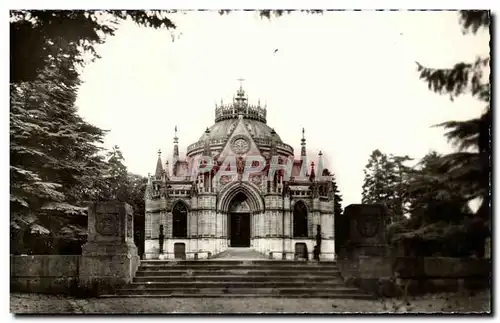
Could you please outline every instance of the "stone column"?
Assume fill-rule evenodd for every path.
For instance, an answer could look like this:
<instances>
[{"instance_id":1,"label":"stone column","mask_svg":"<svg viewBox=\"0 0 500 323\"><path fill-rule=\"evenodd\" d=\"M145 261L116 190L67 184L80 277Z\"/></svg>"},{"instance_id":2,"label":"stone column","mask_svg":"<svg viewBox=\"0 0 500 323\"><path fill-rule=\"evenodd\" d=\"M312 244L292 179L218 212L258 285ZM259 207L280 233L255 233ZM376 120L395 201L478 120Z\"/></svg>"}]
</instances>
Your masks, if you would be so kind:
<instances>
[{"instance_id":1,"label":"stone column","mask_svg":"<svg viewBox=\"0 0 500 323\"><path fill-rule=\"evenodd\" d=\"M133 238L133 208L125 202L95 202L89 207L88 214L88 241L82 248L81 263L79 273L79 286L84 292L92 294L99 294L112 292L117 287L132 281L140 261Z\"/></svg>"}]
</instances>

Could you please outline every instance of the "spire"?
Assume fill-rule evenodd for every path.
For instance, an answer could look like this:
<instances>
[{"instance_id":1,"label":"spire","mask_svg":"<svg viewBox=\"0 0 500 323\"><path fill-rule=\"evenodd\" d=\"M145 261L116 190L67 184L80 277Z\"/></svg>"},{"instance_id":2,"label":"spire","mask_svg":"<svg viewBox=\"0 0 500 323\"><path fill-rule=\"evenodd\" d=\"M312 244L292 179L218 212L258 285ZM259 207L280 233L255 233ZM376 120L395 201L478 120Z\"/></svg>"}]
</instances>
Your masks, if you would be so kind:
<instances>
[{"instance_id":1,"label":"spire","mask_svg":"<svg viewBox=\"0 0 500 323\"><path fill-rule=\"evenodd\" d=\"M169 163L167 159L165 166L165 171L167 179L170 177L169 170Z\"/></svg>"},{"instance_id":2,"label":"spire","mask_svg":"<svg viewBox=\"0 0 500 323\"><path fill-rule=\"evenodd\" d=\"M306 156L306 143L305 134L305 130L306 129L302 128L302 132L301 147L301 156Z\"/></svg>"},{"instance_id":3,"label":"spire","mask_svg":"<svg viewBox=\"0 0 500 323\"><path fill-rule=\"evenodd\" d=\"M248 100L247 99L245 95L245 91L243 90L242 83L245 80L241 78L239 78L238 81L240 82L240 86L237 92L236 98L235 100L239 103L243 103Z\"/></svg>"},{"instance_id":4,"label":"spire","mask_svg":"<svg viewBox=\"0 0 500 323\"><path fill-rule=\"evenodd\" d=\"M240 82L240 90L242 87L243 80L244 81L246 80L242 78L238 78L240 79L236 79Z\"/></svg>"},{"instance_id":5,"label":"spire","mask_svg":"<svg viewBox=\"0 0 500 323\"><path fill-rule=\"evenodd\" d=\"M175 126L175 134L173 140L174 138L174 149L173 153L174 165L178 160L179 156L178 143L177 130L177 126Z\"/></svg>"},{"instance_id":6,"label":"spire","mask_svg":"<svg viewBox=\"0 0 500 323\"><path fill-rule=\"evenodd\" d=\"M314 181L315 177L315 172L314 168L315 164L314 162L311 162L311 171L309 179L310 177L310 181Z\"/></svg>"},{"instance_id":7,"label":"spire","mask_svg":"<svg viewBox=\"0 0 500 323\"><path fill-rule=\"evenodd\" d=\"M174 140L174 144L178 144L178 140L179 138L177 136L177 126L175 126L174 131L175 131Z\"/></svg>"},{"instance_id":8,"label":"spire","mask_svg":"<svg viewBox=\"0 0 500 323\"><path fill-rule=\"evenodd\" d=\"M147 200L152 198L152 180L151 175L152 174L148 173L148 180L145 191L145 195L144 196Z\"/></svg>"},{"instance_id":9,"label":"spire","mask_svg":"<svg viewBox=\"0 0 500 323\"><path fill-rule=\"evenodd\" d=\"M236 119L240 117L256 120L266 123L266 118L267 114L266 109L266 105L262 106L261 100L256 104L251 104L248 96L246 92L243 87L242 82L245 80L241 78L237 80L241 83L240 84L232 98L232 101L225 105L224 104L221 98L220 105L216 105L215 114L215 122L230 119Z\"/></svg>"},{"instance_id":10,"label":"spire","mask_svg":"<svg viewBox=\"0 0 500 323\"><path fill-rule=\"evenodd\" d=\"M320 150L318 154L318 165L317 170L318 174L320 177L320 179L322 175L323 176L324 169L323 160L323 154L321 150Z\"/></svg>"},{"instance_id":11,"label":"spire","mask_svg":"<svg viewBox=\"0 0 500 323\"><path fill-rule=\"evenodd\" d=\"M271 129L271 145L270 152L271 158L276 155L277 155L276 139L275 135L276 133L274 129L275 128Z\"/></svg>"},{"instance_id":12,"label":"spire","mask_svg":"<svg viewBox=\"0 0 500 323\"><path fill-rule=\"evenodd\" d=\"M158 157L157 164L156 168L155 175L156 178L160 178L162 176L163 170L161 156L161 150L158 150Z\"/></svg>"},{"instance_id":13,"label":"spire","mask_svg":"<svg viewBox=\"0 0 500 323\"><path fill-rule=\"evenodd\" d=\"M209 138L210 131L208 127L207 126L205 133L205 137L204 152L204 156L211 156L210 146L209 142L210 136Z\"/></svg>"}]
</instances>

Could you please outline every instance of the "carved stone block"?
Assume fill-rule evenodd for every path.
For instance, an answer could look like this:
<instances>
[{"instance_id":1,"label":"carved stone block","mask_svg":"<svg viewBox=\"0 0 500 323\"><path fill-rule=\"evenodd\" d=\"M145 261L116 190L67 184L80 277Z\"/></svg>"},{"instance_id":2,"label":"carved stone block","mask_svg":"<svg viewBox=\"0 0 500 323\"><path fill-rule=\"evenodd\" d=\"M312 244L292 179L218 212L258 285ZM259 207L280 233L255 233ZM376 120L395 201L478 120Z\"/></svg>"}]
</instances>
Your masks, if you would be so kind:
<instances>
[{"instance_id":1,"label":"carved stone block","mask_svg":"<svg viewBox=\"0 0 500 323\"><path fill-rule=\"evenodd\" d=\"M348 239L351 244L358 245L377 245L386 243L386 226L385 224L387 212L385 206L374 204L373 205L367 204L353 204L346 207L342 219L348 222L347 229L348 227Z\"/></svg>"},{"instance_id":2,"label":"carved stone block","mask_svg":"<svg viewBox=\"0 0 500 323\"><path fill-rule=\"evenodd\" d=\"M79 283L81 288L85 289L97 294L108 291L113 290L114 287L131 281L139 264L139 259L133 237L133 210L131 206L122 202L96 202L89 207L88 218L88 241L82 248L82 261L79 274Z\"/></svg>"}]
</instances>

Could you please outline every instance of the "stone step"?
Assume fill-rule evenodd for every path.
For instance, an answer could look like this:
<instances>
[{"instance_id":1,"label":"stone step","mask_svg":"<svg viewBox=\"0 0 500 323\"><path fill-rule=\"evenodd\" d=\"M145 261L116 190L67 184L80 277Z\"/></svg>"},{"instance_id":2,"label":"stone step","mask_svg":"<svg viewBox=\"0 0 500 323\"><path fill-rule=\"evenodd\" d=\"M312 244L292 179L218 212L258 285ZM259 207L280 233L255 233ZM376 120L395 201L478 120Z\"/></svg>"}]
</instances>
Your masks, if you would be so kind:
<instances>
[{"instance_id":1,"label":"stone step","mask_svg":"<svg viewBox=\"0 0 500 323\"><path fill-rule=\"evenodd\" d=\"M185 269L181 270L157 269L151 270L140 270L136 272L136 277L151 276L161 276L176 277L180 278L185 277L214 276L248 275L251 276L275 277L286 276L297 276L301 277L306 276L325 277L334 277L340 275L340 271L337 269L316 271L312 273L310 271L298 270L270 270L248 269L230 269L208 270L191 270Z\"/></svg>"},{"instance_id":2,"label":"stone step","mask_svg":"<svg viewBox=\"0 0 500 323\"><path fill-rule=\"evenodd\" d=\"M247 275L241 276L231 275L219 276L213 275L211 276L180 276L182 277L174 276L138 276L134 278L134 282L139 283L144 283L149 282L153 283L162 282L190 282L194 281L201 282L292 282L302 284L306 284L310 282L322 282L343 283L342 277L338 276L284 276L259 276Z\"/></svg>"},{"instance_id":3,"label":"stone step","mask_svg":"<svg viewBox=\"0 0 500 323\"><path fill-rule=\"evenodd\" d=\"M225 259L232 260L237 259L249 260L269 259L264 253L259 252L252 248L238 248L230 247L222 252L215 255L212 259Z\"/></svg>"},{"instance_id":4,"label":"stone step","mask_svg":"<svg viewBox=\"0 0 500 323\"><path fill-rule=\"evenodd\" d=\"M147 260L141 262L132 283L126 285L116 291L115 297L261 297L294 298L306 297L311 298L348 298L353 299L360 298L365 299L373 297L354 288L345 286L339 270L335 261L321 262L308 261L270 260L221 260L181 261ZM105 297L113 297L112 294Z\"/></svg>"},{"instance_id":5,"label":"stone step","mask_svg":"<svg viewBox=\"0 0 500 323\"><path fill-rule=\"evenodd\" d=\"M329 271L334 270L338 270L338 267L334 266L307 266L289 265L275 266L253 265L240 265L236 266L232 265L207 265L177 266L151 265L142 265L142 263L138 269L138 271L165 270L202 270L207 271L212 270L257 270L267 270L271 271L276 270L301 270L306 272Z\"/></svg>"},{"instance_id":6,"label":"stone step","mask_svg":"<svg viewBox=\"0 0 500 323\"><path fill-rule=\"evenodd\" d=\"M295 294L288 294L284 295L278 294L259 294L255 293L239 294L235 294L203 293L196 292L192 293L181 293L171 292L173 293L155 294L118 294L102 295L99 297L108 298L273 298L286 299L297 298L340 299L355 299L370 300L376 298L372 295L360 293L339 293L331 292L327 293L303 294L299 293Z\"/></svg>"},{"instance_id":7,"label":"stone step","mask_svg":"<svg viewBox=\"0 0 500 323\"><path fill-rule=\"evenodd\" d=\"M281 288L261 287L250 288L248 287L239 287L223 288L219 287L203 288L185 288L179 287L177 288L152 288L142 289L124 288L116 291L116 295L165 295L174 294L179 295L186 294L195 295L199 294L204 295L240 295L244 294L249 295L253 294L260 295L279 295L283 296L296 295L306 295L313 296L319 294L330 294L337 295L341 294L346 295L359 295L363 294L356 289L347 287L325 288L313 288L315 289L296 287Z\"/></svg>"},{"instance_id":8,"label":"stone step","mask_svg":"<svg viewBox=\"0 0 500 323\"><path fill-rule=\"evenodd\" d=\"M330 266L338 264L336 261L307 261L285 260L181 260L177 261L173 260L141 260L141 265L157 265L174 266L181 265L179 266L208 265L232 265L230 266L239 265L267 265L271 266L290 265L315 266Z\"/></svg>"},{"instance_id":9,"label":"stone step","mask_svg":"<svg viewBox=\"0 0 500 323\"><path fill-rule=\"evenodd\" d=\"M234 281L195 281L176 282L178 281L170 282L159 282L155 281L147 282L135 282L127 284L125 288L137 290L142 289L180 288L219 288L223 289L230 288L274 288L297 287L301 287L305 286L309 289L324 288L332 288L342 286L344 285L342 281L326 282L311 282L309 281L306 283L298 281L278 282L274 281L246 281L242 282Z\"/></svg>"}]
</instances>

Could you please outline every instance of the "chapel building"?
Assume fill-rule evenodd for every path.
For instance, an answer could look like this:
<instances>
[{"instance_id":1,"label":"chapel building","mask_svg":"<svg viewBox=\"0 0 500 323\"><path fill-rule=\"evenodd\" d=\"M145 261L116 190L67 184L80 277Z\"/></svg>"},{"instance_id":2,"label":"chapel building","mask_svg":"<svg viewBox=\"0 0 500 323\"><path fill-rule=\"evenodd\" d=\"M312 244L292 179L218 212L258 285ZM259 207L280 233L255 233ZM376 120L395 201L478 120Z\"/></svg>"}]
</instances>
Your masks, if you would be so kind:
<instances>
[{"instance_id":1,"label":"chapel building","mask_svg":"<svg viewBox=\"0 0 500 323\"><path fill-rule=\"evenodd\" d=\"M307 162L306 153L306 140L302 129L300 158L295 159L293 148L281 140L280 136L266 122L267 107L260 104L250 104L241 85L230 104L215 104L215 123L204 132L198 141L188 146L185 158L179 156L179 140L176 127L173 145L173 159L164 166L159 153L155 174L149 175L145 196L145 259L173 259L177 258L200 259L213 257L229 248L250 248L272 259L296 259L304 256L304 250L311 259L319 228L321 236L321 259L334 259L334 195L331 176L322 176L322 155L320 151L316 161ZM160 234L163 238L163 250L160 250Z\"/></svg>"}]
</instances>

